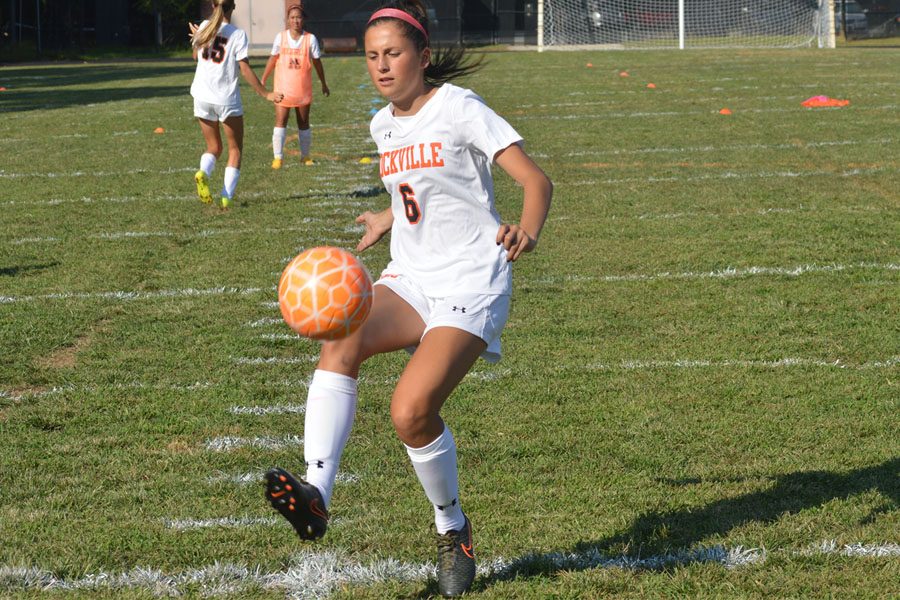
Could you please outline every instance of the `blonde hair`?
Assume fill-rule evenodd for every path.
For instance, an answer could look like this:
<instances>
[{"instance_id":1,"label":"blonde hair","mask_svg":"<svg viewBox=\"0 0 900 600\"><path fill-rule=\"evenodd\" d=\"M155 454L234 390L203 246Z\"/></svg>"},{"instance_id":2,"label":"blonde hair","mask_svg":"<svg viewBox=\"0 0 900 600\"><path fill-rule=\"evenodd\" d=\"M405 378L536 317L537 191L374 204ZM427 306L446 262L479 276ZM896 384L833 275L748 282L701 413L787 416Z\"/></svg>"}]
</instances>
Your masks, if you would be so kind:
<instances>
[{"instance_id":1,"label":"blonde hair","mask_svg":"<svg viewBox=\"0 0 900 600\"><path fill-rule=\"evenodd\" d=\"M195 33L192 39L192 45L196 48L209 46L215 37L225 18L226 13L232 12L235 7L235 0L211 0L214 8L213 13L205 27Z\"/></svg>"}]
</instances>

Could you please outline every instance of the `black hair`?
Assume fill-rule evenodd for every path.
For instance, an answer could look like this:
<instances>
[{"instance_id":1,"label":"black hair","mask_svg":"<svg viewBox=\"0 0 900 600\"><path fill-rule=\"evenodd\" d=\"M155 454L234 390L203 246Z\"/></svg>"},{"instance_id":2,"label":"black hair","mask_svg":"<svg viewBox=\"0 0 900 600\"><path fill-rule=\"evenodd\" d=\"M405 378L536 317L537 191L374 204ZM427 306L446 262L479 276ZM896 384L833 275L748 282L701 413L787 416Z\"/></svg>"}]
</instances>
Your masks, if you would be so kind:
<instances>
[{"instance_id":1,"label":"black hair","mask_svg":"<svg viewBox=\"0 0 900 600\"><path fill-rule=\"evenodd\" d=\"M416 49L420 52L431 46L432 52L430 63L426 68L424 74L425 84L437 87L456 78L469 75L479 70L483 65L483 55L473 60L462 45L457 45L446 47L434 47L430 45L429 40L416 27L402 20L388 17L381 17L367 24L366 29L387 19L399 25L405 36L414 42ZM420 0L388 0L379 9L392 8L401 10L407 13L419 22L430 37L429 25L426 7Z\"/></svg>"}]
</instances>

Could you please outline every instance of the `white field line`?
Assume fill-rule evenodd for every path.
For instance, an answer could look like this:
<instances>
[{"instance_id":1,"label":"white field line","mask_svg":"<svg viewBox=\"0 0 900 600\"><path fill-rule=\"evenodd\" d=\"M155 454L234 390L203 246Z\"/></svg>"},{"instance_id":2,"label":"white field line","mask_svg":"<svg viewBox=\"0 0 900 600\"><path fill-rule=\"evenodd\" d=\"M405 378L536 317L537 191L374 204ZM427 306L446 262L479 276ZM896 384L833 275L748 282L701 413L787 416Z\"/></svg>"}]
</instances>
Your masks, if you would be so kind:
<instances>
[{"instance_id":1,"label":"white field line","mask_svg":"<svg viewBox=\"0 0 900 600\"><path fill-rule=\"evenodd\" d=\"M167 529L172 529L181 531L212 528L245 528L263 525L268 526L278 525L287 522L283 519L278 519L274 517L227 517L225 518L199 519L163 519L162 522Z\"/></svg>"},{"instance_id":2,"label":"white field line","mask_svg":"<svg viewBox=\"0 0 900 600\"><path fill-rule=\"evenodd\" d=\"M566 283L597 282L611 283L620 282L639 282L663 280L722 279L756 276L781 276L796 277L812 273L838 273L856 270L900 271L900 264L892 263L856 263L847 265L841 264L819 265L814 264L789 267L761 267L757 266L741 268L731 267L717 271L699 272L665 272L653 274L594 275L573 275L551 276L536 278L528 283L532 285L557 285Z\"/></svg>"},{"instance_id":3,"label":"white field line","mask_svg":"<svg viewBox=\"0 0 900 600\"><path fill-rule=\"evenodd\" d=\"M293 404L279 404L267 406L233 406L228 409L231 414L240 415L262 416L269 415L296 414L301 414L305 413L305 405Z\"/></svg>"},{"instance_id":4,"label":"white field line","mask_svg":"<svg viewBox=\"0 0 900 600\"><path fill-rule=\"evenodd\" d=\"M815 149L829 147L839 147L859 145L889 145L897 142L893 137L867 140L839 140L797 143L759 144L734 144L717 146L713 145L682 147L639 148L630 150L617 149L576 151L556 154L541 154L535 153L534 156L548 158L559 156L570 157L597 156L623 156L666 153L677 154L700 153L716 153L732 151L763 150L788 150Z\"/></svg>"},{"instance_id":5,"label":"white field line","mask_svg":"<svg viewBox=\"0 0 900 600\"><path fill-rule=\"evenodd\" d=\"M165 384L136 382L99 386L94 385L78 386L67 385L61 386L55 386L41 391L9 392L0 390L0 398L4 398L18 401L27 399L79 393L107 393L111 390L155 390L187 393L191 393L202 390L209 390L225 388L232 389L236 387L233 383L205 381L188 384ZM267 381L249 384L253 386L298 389L308 389L309 379L301 381L295 380Z\"/></svg>"},{"instance_id":6,"label":"white field line","mask_svg":"<svg viewBox=\"0 0 900 600\"><path fill-rule=\"evenodd\" d=\"M237 474L219 473L213 476L207 477L207 483L213 484L222 483L230 483L238 485L261 485L264 480L264 471L260 470ZM339 471L336 476L335 482L341 485L357 483L360 479L359 475Z\"/></svg>"},{"instance_id":7,"label":"white field line","mask_svg":"<svg viewBox=\"0 0 900 600\"><path fill-rule=\"evenodd\" d=\"M0 304L43 301L48 300L116 300L121 301L148 300L166 298L216 296L227 295L251 295L263 292L271 292L275 288L260 288L252 287L246 288L230 286L201 289L187 288L151 291L117 291L95 292L65 292L49 294L12 297L14 296L0 296Z\"/></svg>"},{"instance_id":8,"label":"white field line","mask_svg":"<svg viewBox=\"0 0 900 600\"><path fill-rule=\"evenodd\" d=\"M895 543L879 544L864 544L858 543L842 545L838 545L836 541L832 540L814 544L799 552L799 554L810 556L825 554L825 555L834 554L849 557L873 557L877 558L886 557L900 557L900 544Z\"/></svg>"},{"instance_id":9,"label":"white field line","mask_svg":"<svg viewBox=\"0 0 900 600\"><path fill-rule=\"evenodd\" d=\"M226 562L169 573L150 567L137 567L121 572L96 571L79 578L62 578L49 571L36 567L0 566L0 590L44 592L83 590L101 592L139 590L158 596L178 596L198 592L204 597L220 596L262 589L282 592L289 598L300 600L327 598L334 590L347 586L363 586L392 581L425 581L435 579L436 566L431 562L417 563L405 562L392 558L363 562L341 550L316 551L304 550L293 555L285 570L266 571L259 565L252 566ZM771 556L790 555L790 551L770 551L754 548L713 546L673 553L637 558L627 556L609 557L597 551L536 553L512 559L498 557L480 562L477 574L489 580L509 580L534 568L564 570L613 569L638 572L676 566L699 564L719 565L726 569L738 569L763 563ZM894 543L883 546L856 544L835 549L841 555L862 560L872 560L882 556L893 557ZM867 554L857 553L853 548L867 548ZM885 555L880 548L892 548ZM816 553L834 553L824 550Z\"/></svg>"},{"instance_id":10,"label":"white field line","mask_svg":"<svg viewBox=\"0 0 900 600\"><path fill-rule=\"evenodd\" d=\"M888 207L866 206L852 206L842 205L829 207L801 206L792 207L773 207L761 209L739 210L722 213L683 212L679 213L646 213L638 215L636 219L651 221L655 220L698 219L721 219L736 218L746 216L764 216L803 213L826 213L833 212L853 214L891 212L896 210ZM606 218L610 220L625 220L635 218L630 216L617 216L613 215ZM562 220L569 219L573 217L558 217Z\"/></svg>"},{"instance_id":11,"label":"white field line","mask_svg":"<svg viewBox=\"0 0 900 600\"><path fill-rule=\"evenodd\" d=\"M194 172L197 170L193 167L183 167L179 168L171 168L158 171L153 171L142 168L119 171L83 171L61 172L28 172L24 173L16 172L8 172L4 170L0 170L0 179L37 178L50 178L89 177L93 178L140 174L159 175L164 175L187 172Z\"/></svg>"},{"instance_id":12,"label":"white field line","mask_svg":"<svg viewBox=\"0 0 900 600\"><path fill-rule=\"evenodd\" d=\"M665 279L720 279L753 276L798 276L810 273L834 273L861 269L891 271L900 270L900 264L888 263L856 263L847 265L836 264L826 265L800 265L792 267L760 267L728 268L720 271L671 273L610 275L604 276L582 275L569 275L538 278L528 282L532 285L549 285L573 282L627 282L650 281ZM224 286L215 288L199 289L187 288L141 292L136 291L70 292L24 296L0 296L0 304L4 304L50 300L84 300L105 299L125 301L183 297L197 297L223 295L251 295L263 292L272 292L275 288L246 288ZM277 302L268 301L262 305L268 308L278 308Z\"/></svg>"},{"instance_id":13,"label":"white field line","mask_svg":"<svg viewBox=\"0 0 900 600\"><path fill-rule=\"evenodd\" d=\"M714 110L671 111L608 112L591 114L561 115L546 114L536 115L519 115L510 118L510 121L538 120L547 121L595 120L601 122L606 119L623 118L654 118L689 117L699 115L716 115L721 107L718 107ZM749 108L731 107L735 115L746 114L770 114L807 112L811 113L828 112L838 110L848 110L844 108L807 109L798 105L796 108ZM887 104L874 106L856 106L855 110L878 110L893 111L900 108L899 104Z\"/></svg>"},{"instance_id":14,"label":"white field line","mask_svg":"<svg viewBox=\"0 0 900 600\"><path fill-rule=\"evenodd\" d=\"M878 168L855 169L840 171L815 170L809 171L789 171L771 172L765 171L741 173L730 171L719 173L689 176L647 177L638 177L598 180L594 179L566 182L560 182L559 187L575 187L605 185L613 185L635 183L666 183L717 180L733 180L758 179L821 177L854 177L888 172L893 173L900 171L898 167L876 167Z\"/></svg>"},{"instance_id":15,"label":"white field line","mask_svg":"<svg viewBox=\"0 0 900 600\"><path fill-rule=\"evenodd\" d=\"M301 233L315 233L314 229L309 226L295 226L276 228L255 228L204 230L193 232L152 231L132 231L108 232L79 236L68 237L65 241L75 241L83 239L91 240L114 241L130 240L159 237L166 238L176 238L182 240L205 239L220 236L260 234L273 235ZM39 238L31 237L12 240L8 243L15 245L21 245L31 243L47 243L64 241L57 237L51 237ZM317 237L309 240L293 240L319 244L326 242L342 244L348 240L338 239L324 239ZM315 224L321 220L307 217L297 222L305 224Z\"/></svg>"},{"instance_id":16,"label":"white field line","mask_svg":"<svg viewBox=\"0 0 900 600\"><path fill-rule=\"evenodd\" d=\"M872 361L861 363L847 363L839 359L831 360L824 360L804 358L789 357L776 360L691 360L687 359L679 360L624 360L617 363L597 363L586 365L583 369L604 371L621 370L641 370L716 368L717 369L744 368L761 368L814 367L848 370L866 370L896 367L900 365L900 357L893 357L886 360Z\"/></svg>"},{"instance_id":17,"label":"white field line","mask_svg":"<svg viewBox=\"0 0 900 600\"><path fill-rule=\"evenodd\" d=\"M265 450L279 450L293 447L302 446L304 441L302 437L298 436L290 436L274 437L268 436L247 438L234 436L223 436L207 440L204 444L206 450L214 452L227 452L244 448L249 448Z\"/></svg>"},{"instance_id":18,"label":"white field line","mask_svg":"<svg viewBox=\"0 0 900 600\"><path fill-rule=\"evenodd\" d=\"M779 368L812 367L852 371L859 370L890 369L900 366L900 356L855 363L839 358L827 358L787 357L775 360L733 359L717 360L699 359L645 360L623 360L617 363L592 363L580 366L565 367L565 370L594 371L705 368L725 369L744 368ZM82 393L105 393L111 386L57 386L45 390L26 392L0 391L0 399L19 401L60 395ZM162 385L137 383L115 386L111 389L152 389L190 393L194 391L225 388L233 390L234 384L217 382L199 382L189 385ZM467 374L462 382L473 382L492 381L517 374L512 369L502 369L498 371L474 371ZM264 388L276 387L298 390L308 389L309 379L302 381L268 381L250 384ZM392 386L399 380L399 376L377 377L361 376L358 380L359 385ZM295 411L285 408L272 409L271 415L282 409L285 414ZM254 414L252 408L244 407L248 412L241 414ZM272 364L264 358L260 364Z\"/></svg>"},{"instance_id":19,"label":"white field line","mask_svg":"<svg viewBox=\"0 0 900 600\"><path fill-rule=\"evenodd\" d=\"M233 357L232 360L235 364L242 365L291 365L312 363L318 361L318 355L305 355L307 356L287 357Z\"/></svg>"}]
</instances>

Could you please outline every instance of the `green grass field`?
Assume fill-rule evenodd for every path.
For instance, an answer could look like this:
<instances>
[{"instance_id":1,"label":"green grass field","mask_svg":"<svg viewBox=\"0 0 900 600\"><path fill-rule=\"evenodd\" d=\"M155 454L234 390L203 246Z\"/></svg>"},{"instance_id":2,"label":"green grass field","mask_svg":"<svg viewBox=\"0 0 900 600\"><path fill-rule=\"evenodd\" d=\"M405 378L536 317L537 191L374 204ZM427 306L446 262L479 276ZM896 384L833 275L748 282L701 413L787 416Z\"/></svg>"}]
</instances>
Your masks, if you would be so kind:
<instances>
[{"instance_id":1,"label":"green grass field","mask_svg":"<svg viewBox=\"0 0 900 600\"><path fill-rule=\"evenodd\" d=\"M539 248L516 264L513 308L499 365L478 364L447 404L444 415L458 442L463 506L472 519L481 568L472 596L488 598L747 598L752 597L887 598L900 596L900 99L898 50L491 53L485 70L465 81L516 128L557 189ZM305 384L314 369L317 346L292 335L278 315L275 288L280 271L299 250L323 243L353 248L360 234L354 216L388 205L379 180L367 123L376 98L361 57L332 57L323 61L333 96L313 101L314 167L302 167L291 153L282 172L270 171L272 108L244 87L247 133L237 207L225 213L198 203L191 180L203 148L190 97L191 62L20 66L0 68L0 296L0 598L107 597L141 598L174 594L266 598L417 598L435 595L431 511L390 423L387 401L406 355L380 356L363 366L359 411L332 504L333 525L321 544L303 544L262 498L261 473L273 464L301 471ZM506 220L516 220L522 194L507 176L497 172L498 207ZM843 109L803 109L800 102L820 93L852 102ZM386 242L362 255L373 274L388 262ZM224 159L213 179L220 186Z\"/></svg>"}]
</instances>

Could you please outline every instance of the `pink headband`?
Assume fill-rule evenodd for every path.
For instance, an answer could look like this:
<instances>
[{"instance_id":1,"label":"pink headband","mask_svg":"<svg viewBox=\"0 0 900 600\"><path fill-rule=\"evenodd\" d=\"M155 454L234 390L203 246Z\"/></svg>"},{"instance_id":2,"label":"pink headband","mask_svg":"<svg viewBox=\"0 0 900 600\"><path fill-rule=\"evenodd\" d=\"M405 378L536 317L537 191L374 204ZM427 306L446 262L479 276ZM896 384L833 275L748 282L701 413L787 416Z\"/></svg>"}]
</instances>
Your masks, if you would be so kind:
<instances>
[{"instance_id":1,"label":"pink headband","mask_svg":"<svg viewBox=\"0 0 900 600\"><path fill-rule=\"evenodd\" d=\"M374 12L367 23L371 23L375 20L381 18L394 18L399 19L411 25L421 32L427 44L429 40L429 36L424 27L413 16L406 12L398 9L390 8L385 8Z\"/></svg>"}]
</instances>

